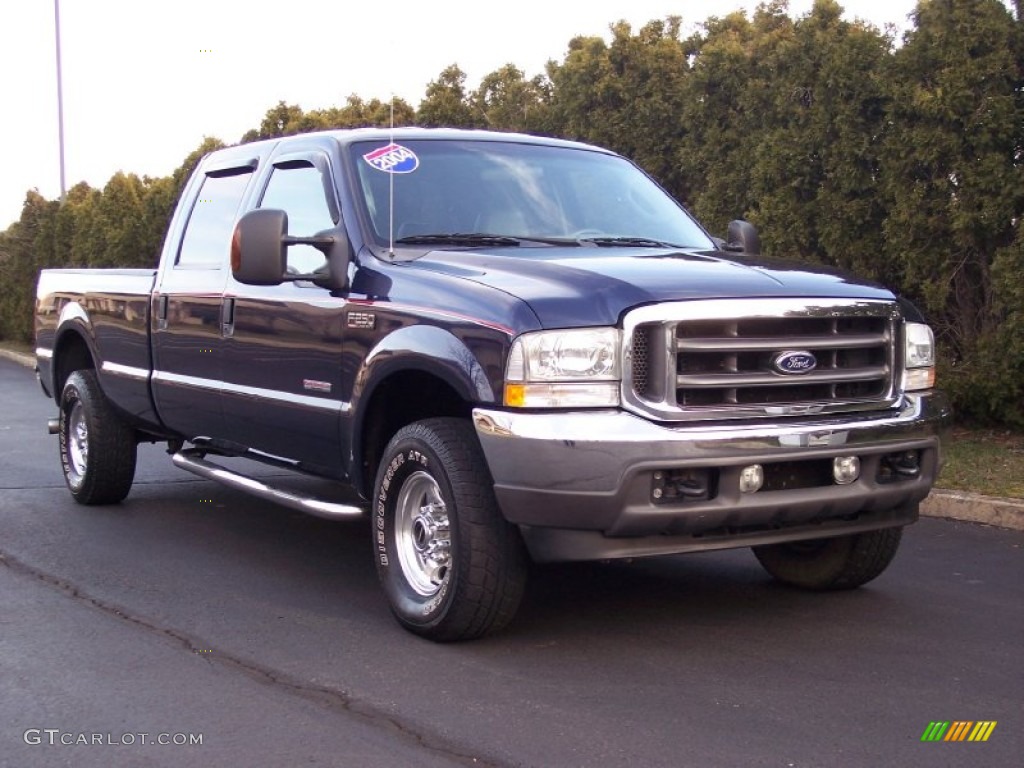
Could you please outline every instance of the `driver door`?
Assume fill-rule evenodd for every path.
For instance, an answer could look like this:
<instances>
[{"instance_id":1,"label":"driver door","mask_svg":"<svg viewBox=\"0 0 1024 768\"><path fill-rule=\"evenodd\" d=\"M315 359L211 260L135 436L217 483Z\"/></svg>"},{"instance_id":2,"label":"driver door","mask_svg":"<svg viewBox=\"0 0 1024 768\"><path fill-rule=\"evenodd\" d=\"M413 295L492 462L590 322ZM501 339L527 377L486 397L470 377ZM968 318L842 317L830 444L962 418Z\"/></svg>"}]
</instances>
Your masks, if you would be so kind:
<instances>
[{"instance_id":1,"label":"driver door","mask_svg":"<svg viewBox=\"0 0 1024 768\"><path fill-rule=\"evenodd\" d=\"M275 286L245 286L228 276L224 314L232 319L224 348L223 412L227 430L233 440L273 456L297 462L320 474L341 475L340 415L348 404L342 401L341 349L344 338L345 298L332 296L327 289L306 281L288 282ZM288 215L288 234L308 236L333 227L341 221L327 154L316 152L277 159L257 207L283 209ZM311 246L295 245L288 248L288 272L307 274L326 264L324 255Z\"/></svg>"}]
</instances>

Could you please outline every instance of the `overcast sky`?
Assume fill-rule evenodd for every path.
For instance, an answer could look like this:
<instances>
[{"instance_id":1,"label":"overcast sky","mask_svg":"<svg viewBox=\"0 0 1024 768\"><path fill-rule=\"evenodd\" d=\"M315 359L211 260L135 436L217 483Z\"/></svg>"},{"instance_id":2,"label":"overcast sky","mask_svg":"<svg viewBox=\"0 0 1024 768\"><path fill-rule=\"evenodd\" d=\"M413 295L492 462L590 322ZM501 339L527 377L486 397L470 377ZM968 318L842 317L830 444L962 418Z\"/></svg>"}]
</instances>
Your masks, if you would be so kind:
<instances>
[{"instance_id":1,"label":"overcast sky","mask_svg":"<svg viewBox=\"0 0 1024 768\"><path fill-rule=\"evenodd\" d=\"M99 188L118 170L159 177L171 173L207 134L231 143L259 123L267 109L282 99L308 110L342 104L348 94L387 99L393 93L417 106L428 82L450 63L459 63L473 88L483 76L511 61L530 76L541 73L547 59L562 60L569 40L576 35L604 35L612 22L623 18L637 29L649 20L679 14L686 27L740 8L752 10L757 0L517 0L501 3L464 0L349 2L342 0L287 0L278 4L234 0L60 0L67 187L83 180ZM19 217L26 190L36 188L49 199L60 197L53 0L0 0L0 133L5 159L0 177L0 232ZM840 0L848 15L905 29L915 0ZM806 14L812 0L790 0L791 15Z\"/></svg>"}]
</instances>

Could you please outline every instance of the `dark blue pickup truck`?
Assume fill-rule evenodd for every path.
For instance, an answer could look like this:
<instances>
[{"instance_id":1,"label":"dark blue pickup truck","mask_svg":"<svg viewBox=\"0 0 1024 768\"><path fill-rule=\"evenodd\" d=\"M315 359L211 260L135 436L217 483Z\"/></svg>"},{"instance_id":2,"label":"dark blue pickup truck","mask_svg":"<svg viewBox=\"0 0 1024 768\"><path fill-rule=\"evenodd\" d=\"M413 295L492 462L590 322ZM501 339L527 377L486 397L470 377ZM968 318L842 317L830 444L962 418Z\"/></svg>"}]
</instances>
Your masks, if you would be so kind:
<instances>
[{"instance_id":1,"label":"dark blue pickup truck","mask_svg":"<svg viewBox=\"0 0 1024 768\"><path fill-rule=\"evenodd\" d=\"M507 624L520 602L529 562L626 558L750 546L771 576L808 589L855 588L883 572L936 477L949 407L934 386L934 337L912 306L883 288L834 271L760 258L756 231L744 221L732 222L727 241L714 238L641 170L615 153L576 143L520 135L423 129L363 130L294 136L219 150L203 159L182 194L156 270L44 270L37 288L38 377L60 412L52 422L68 487L81 504L119 503L130 491L139 441L164 441L181 468L292 507L328 517L364 515L371 525L373 554L390 607L405 628L438 641L476 637ZM288 488L229 468L221 457L242 457L335 481L352 492L352 504Z\"/></svg>"}]
</instances>

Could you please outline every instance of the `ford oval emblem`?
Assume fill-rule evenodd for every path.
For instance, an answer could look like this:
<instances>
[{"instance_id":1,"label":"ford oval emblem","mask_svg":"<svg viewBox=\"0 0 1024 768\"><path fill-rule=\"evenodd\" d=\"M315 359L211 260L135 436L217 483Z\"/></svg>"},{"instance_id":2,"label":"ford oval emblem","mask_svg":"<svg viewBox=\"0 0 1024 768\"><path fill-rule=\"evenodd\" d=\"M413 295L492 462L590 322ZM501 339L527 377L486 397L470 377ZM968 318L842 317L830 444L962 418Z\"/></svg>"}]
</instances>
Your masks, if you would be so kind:
<instances>
[{"instance_id":1,"label":"ford oval emblem","mask_svg":"<svg viewBox=\"0 0 1024 768\"><path fill-rule=\"evenodd\" d=\"M807 351L787 351L779 354L773 359L773 367L779 372L785 374L804 374L813 371L817 365L817 361L814 355Z\"/></svg>"}]
</instances>

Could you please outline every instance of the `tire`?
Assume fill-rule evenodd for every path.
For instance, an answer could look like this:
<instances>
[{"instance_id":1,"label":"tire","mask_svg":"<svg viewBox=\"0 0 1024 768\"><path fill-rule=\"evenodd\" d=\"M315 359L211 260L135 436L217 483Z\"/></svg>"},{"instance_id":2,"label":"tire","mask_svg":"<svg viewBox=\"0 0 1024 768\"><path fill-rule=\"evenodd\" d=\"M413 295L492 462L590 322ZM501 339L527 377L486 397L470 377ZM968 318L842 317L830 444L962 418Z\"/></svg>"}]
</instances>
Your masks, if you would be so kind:
<instances>
[{"instance_id":1,"label":"tire","mask_svg":"<svg viewBox=\"0 0 1024 768\"><path fill-rule=\"evenodd\" d=\"M902 534L902 528L896 527L852 535L757 547L753 548L754 554L767 572L781 583L812 590L839 590L856 588L876 578L888 567L897 552Z\"/></svg>"},{"instance_id":2,"label":"tire","mask_svg":"<svg viewBox=\"0 0 1024 768\"><path fill-rule=\"evenodd\" d=\"M513 618L521 601L527 575L527 557L518 530L503 519L494 496L491 478L472 426L465 419L435 418L412 423L398 431L385 449L376 478L373 520L374 551L379 577L393 614L404 628L420 636L442 642L473 639L502 628Z\"/></svg>"},{"instance_id":3,"label":"tire","mask_svg":"<svg viewBox=\"0 0 1024 768\"><path fill-rule=\"evenodd\" d=\"M137 444L135 433L114 411L99 386L95 371L86 369L75 371L69 376L61 393L59 426L60 456L65 481L74 499L81 504L92 505L112 504L122 501L128 494L133 482L136 464Z\"/></svg>"}]
</instances>

